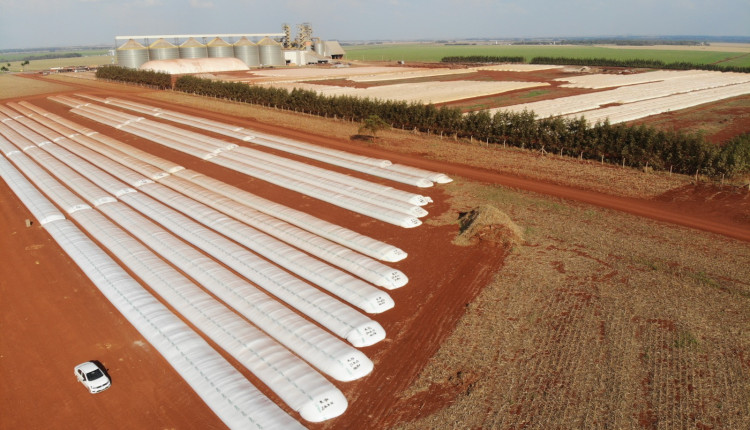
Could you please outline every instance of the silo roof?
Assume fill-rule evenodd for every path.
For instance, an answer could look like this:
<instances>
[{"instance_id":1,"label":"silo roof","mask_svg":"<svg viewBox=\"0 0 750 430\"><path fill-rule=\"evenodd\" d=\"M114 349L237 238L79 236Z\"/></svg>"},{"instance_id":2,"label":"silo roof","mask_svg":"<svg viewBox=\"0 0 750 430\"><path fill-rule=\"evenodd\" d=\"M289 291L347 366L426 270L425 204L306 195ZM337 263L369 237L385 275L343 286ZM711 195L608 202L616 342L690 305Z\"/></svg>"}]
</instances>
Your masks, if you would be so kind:
<instances>
[{"instance_id":1,"label":"silo roof","mask_svg":"<svg viewBox=\"0 0 750 430\"><path fill-rule=\"evenodd\" d=\"M215 38L206 44L209 46L216 47L221 46L233 46L222 39L218 37Z\"/></svg>"},{"instance_id":2,"label":"silo roof","mask_svg":"<svg viewBox=\"0 0 750 430\"><path fill-rule=\"evenodd\" d=\"M161 38L149 45L149 48L153 49L160 48L176 48L176 46L162 38Z\"/></svg>"},{"instance_id":3,"label":"silo roof","mask_svg":"<svg viewBox=\"0 0 750 430\"><path fill-rule=\"evenodd\" d=\"M264 38L260 40L257 44L258 45L264 46L271 45L279 45L281 44L273 40L268 37L264 37Z\"/></svg>"},{"instance_id":4,"label":"silo roof","mask_svg":"<svg viewBox=\"0 0 750 430\"><path fill-rule=\"evenodd\" d=\"M205 47L205 45L201 43L192 37L189 38L189 39L179 46L184 48L193 47Z\"/></svg>"},{"instance_id":5,"label":"silo roof","mask_svg":"<svg viewBox=\"0 0 750 430\"><path fill-rule=\"evenodd\" d=\"M338 41L326 41L324 42L325 46L325 51L328 56L337 55L345 55L345 51L344 50L341 46Z\"/></svg>"},{"instance_id":6,"label":"silo roof","mask_svg":"<svg viewBox=\"0 0 750 430\"><path fill-rule=\"evenodd\" d=\"M255 46L256 44L249 40L245 37L243 35L243 37L238 40L238 41L234 43L234 46Z\"/></svg>"},{"instance_id":7,"label":"silo roof","mask_svg":"<svg viewBox=\"0 0 750 430\"><path fill-rule=\"evenodd\" d=\"M118 48L116 49L121 50L144 49L146 49L147 48L138 42L132 39L130 39L130 40Z\"/></svg>"}]
</instances>

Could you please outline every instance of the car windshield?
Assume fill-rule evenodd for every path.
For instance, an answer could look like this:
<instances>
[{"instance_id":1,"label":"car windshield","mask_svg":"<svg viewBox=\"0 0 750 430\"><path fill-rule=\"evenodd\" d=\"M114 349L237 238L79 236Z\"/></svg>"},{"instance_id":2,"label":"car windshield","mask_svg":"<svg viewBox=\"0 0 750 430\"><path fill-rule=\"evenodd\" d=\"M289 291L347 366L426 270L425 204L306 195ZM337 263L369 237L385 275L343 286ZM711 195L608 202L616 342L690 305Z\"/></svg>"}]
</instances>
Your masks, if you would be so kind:
<instances>
[{"instance_id":1,"label":"car windshield","mask_svg":"<svg viewBox=\"0 0 750 430\"><path fill-rule=\"evenodd\" d=\"M86 378L88 381L92 381L97 379L103 376L103 374L101 370L100 369L96 369L86 374Z\"/></svg>"}]
</instances>

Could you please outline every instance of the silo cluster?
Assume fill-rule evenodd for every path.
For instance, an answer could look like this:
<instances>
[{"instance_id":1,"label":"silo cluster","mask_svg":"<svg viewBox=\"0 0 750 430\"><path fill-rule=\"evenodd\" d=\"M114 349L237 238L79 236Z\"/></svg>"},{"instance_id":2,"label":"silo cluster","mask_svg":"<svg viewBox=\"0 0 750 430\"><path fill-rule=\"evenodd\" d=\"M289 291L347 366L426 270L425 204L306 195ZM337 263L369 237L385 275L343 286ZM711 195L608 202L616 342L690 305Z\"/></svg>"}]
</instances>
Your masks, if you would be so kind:
<instances>
[{"instance_id":1,"label":"silo cluster","mask_svg":"<svg viewBox=\"0 0 750 430\"><path fill-rule=\"evenodd\" d=\"M136 69L146 62L153 60L160 60L206 58L238 58L250 67L267 66L280 66L286 64L281 44L268 37L263 38L256 44L243 35L236 43L232 44L217 36L205 45L192 36L179 45L171 43L163 38L158 39L147 47L131 38L116 50L118 64L123 67Z\"/></svg>"}]
</instances>

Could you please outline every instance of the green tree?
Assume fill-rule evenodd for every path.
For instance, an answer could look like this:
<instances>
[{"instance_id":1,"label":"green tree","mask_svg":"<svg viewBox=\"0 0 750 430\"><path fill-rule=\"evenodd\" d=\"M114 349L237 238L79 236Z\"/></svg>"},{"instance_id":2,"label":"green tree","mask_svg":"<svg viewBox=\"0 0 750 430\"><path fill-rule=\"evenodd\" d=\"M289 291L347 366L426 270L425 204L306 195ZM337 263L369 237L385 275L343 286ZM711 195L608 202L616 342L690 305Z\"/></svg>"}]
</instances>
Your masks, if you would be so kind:
<instances>
[{"instance_id":1,"label":"green tree","mask_svg":"<svg viewBox=\"0 0 750 430\"><path fill-rule=\"evenodd\" d=\"M374 114L367 117L363 122L358 131L361 135L364 131L368 131L374 140L378 132L382 130L390 128L389 124L384 121L380 116Z\"/></svg>"}]
</instances>

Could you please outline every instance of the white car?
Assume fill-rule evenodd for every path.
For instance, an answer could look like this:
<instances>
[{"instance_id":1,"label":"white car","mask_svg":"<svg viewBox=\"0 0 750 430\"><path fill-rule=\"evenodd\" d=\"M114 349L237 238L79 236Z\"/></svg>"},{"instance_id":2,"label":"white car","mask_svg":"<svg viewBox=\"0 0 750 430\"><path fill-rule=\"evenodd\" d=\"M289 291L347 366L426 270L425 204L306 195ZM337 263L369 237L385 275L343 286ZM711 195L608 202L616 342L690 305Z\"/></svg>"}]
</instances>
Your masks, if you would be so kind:
<instances>
[{"instance_id":1,"label":"white car","mask_svg":"<svg viewBox=\"0 0 750 430\"><path fill-rule=\"evenodd\" d=\"M77 378L89 391L91 393L97 393L107 389L112 385L109 377L106 373L97 363L90 361L80 364L75 367L74 371Z\"/></svg>"}]
</instances>

